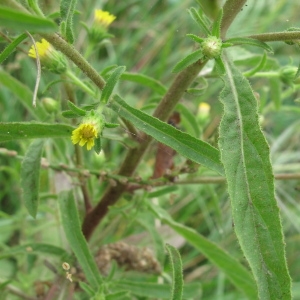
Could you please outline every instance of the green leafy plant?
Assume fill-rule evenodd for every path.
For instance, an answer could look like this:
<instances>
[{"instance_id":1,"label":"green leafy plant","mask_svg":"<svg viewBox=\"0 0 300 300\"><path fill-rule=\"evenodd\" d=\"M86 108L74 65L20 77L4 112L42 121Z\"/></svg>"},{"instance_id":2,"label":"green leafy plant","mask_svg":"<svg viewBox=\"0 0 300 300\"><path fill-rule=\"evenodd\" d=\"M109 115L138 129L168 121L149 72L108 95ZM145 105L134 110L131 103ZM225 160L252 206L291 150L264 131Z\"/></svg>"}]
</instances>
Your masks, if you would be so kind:
<instances>
[{"instance_id":1,"label":"green leafy plant","mask_svg":"<svg viewBox=\"0 0 300 300\"><path fill-rule=\"evenodd\" d=\"M3 112L0 124L0 216L0 299L263 299L300 299L298 248L300 225L298 198L299 182L299 63L298 59L300 34L297 12L300 4L283 1L262 2L241 0L211 1L106 1L100 9L91 1L29 1L2 0L0 4L1 41L0 48L0 104Z\"/></svg>"}]
</instances>

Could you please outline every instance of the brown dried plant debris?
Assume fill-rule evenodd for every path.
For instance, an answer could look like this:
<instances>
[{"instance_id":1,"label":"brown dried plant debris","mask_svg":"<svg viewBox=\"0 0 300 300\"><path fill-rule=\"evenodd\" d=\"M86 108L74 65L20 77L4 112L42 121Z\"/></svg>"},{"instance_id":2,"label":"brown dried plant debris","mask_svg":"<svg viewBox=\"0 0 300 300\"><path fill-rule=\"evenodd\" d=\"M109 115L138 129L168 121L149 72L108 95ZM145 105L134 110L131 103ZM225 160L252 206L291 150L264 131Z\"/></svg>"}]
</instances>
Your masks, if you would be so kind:
<instances>
[{"instance_id":1,"label":"brown dried plant debris","mask_svg":"<svg viewBox=\"0 0 300 300\"><path fill-rule=\"evenodd\" d=\"M161 270L160 265L154 256L151 250L147 248L139 248L135 246L129 245L123 242L116 242L118 243L109 244L102 247L97 254L95 258L98 267L102 274L107 275L109 272L111 266L112 260L116 261L117 265L127 271L135 271L139 272L156 274L160 274Z\"/></svg>"}]
</instances>

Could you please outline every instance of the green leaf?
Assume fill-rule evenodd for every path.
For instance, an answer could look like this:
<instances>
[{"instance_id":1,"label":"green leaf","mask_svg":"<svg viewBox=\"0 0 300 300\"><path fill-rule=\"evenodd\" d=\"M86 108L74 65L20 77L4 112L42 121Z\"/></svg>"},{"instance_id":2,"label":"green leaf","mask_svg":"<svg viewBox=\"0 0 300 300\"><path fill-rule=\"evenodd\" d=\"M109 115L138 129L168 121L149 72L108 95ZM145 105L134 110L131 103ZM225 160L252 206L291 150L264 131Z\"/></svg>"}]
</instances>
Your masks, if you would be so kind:
<instances>
[{"instance_id":1,"label":"green leaf","mask_svg":"<svg viewBox=\"0 0 300 300\"><path fill-rule=\"evenodd\" d=\"M133 298L131 297L130 296L130 295L128 291L121 291L123 292L119 292L105 295L105 300L130 300Z\"/></svg>"},{"instance_id":2,"label":"green leaf","mask_svg":"<svg viewBox=\"0 0 300 300\"><path fill-rule=\"evenodd\" d=\"M82 116L82 117L86 115L86 111L78 107L73 103L70 101L68 101L68 106L73 113L78 116Z\"/></svg>"},{"instance_id":3,"label":"green leaf","mask_svg":"<svg viewBox=\"0 0 300 300\"><path fill-rule=\"evenodd\" d=\"M62 21L61 24L63 24L61 27L63 36L66 37L67 41L72 44L73 44L74 40L73 27L73 17L75 9L77 2L77 0L61 0L60 5L60 13Z\"/></svg>"},{"instance_id":4,"label":"green leaf","mask_svg":"<svg viewBox=\"0 0 300 300\"><path fill-rule=\"evenodd\" d=\"M120 126L120 124L115 123L111 123L105 122L104 126L107 128L115 128Z\"/></svg>"},{"instance_id":5,"label":"green leaf","mask_svg":"<svg viewBox=\"0 0 300 300\"><path fill-rule=\"evenodd\" d=\"M215 37L220 38L221 23L223 18L223 9L220 9L218 16L214 22L212 28L212 33L211 35L213 36L217 36Z\"/></svg>"},{"instance_id":6,"label":"green leaf","mask_svg":"<svg viewBox=\"0 0 300 300\"><path fill-rule=\"evenodd\" d=\"M261 41L255 39L249 38L233 38L226 40L226 43L230 43L234 45L250 45L262 48L268 52L273 53L273 49L267 44Z\"/></svg>"},{"instance_id":7,"label":"green leaf","mask_svg":"<svg viewBox=\"0 0 300 300\"><path fill-rule=\"evenodd\" d=\"M57 256L61 258L61 260L70 261L72 260L71 255L64 249L50 244L40 243L29 243L27 244L10 248L8 250L2 251L1 251L0 255L0 259L7 257L14 257L15 255L22 254L37 254L41 253L49 255Z\"/></svg>"},{"instance_id":8,"label":"green leaf","mask_svg":"<svg viewBox=\"0 0 300 300\"><path fill-rule=\"evenodd\" d=\"M158 93L159 95L163 95L166 93L167 89L158 81L157 80L145 75L141 74L137 74L125 72L121 75L120 79L138 83L142 85L146 86L150 88L154 91Z\"/></svg>"},{"instance_id":9,"label":"green leaf","mask_svg":"<svg viewBox=\"0 0 300 300\"><path fill-rule=\"evenodd\" d=\"M67 111L64 111L61 113L63 117L68 118L78 118L78 114L77 114L70 110L65 110Z\"/></svg>"},{"instance_id":10,"label":"green leaf","mask_svg":"<svg viewBox=\"0 0 300 300\"><path fill-rule=\"evenodd\" d=\"M17 97L18 97L23 106L37 119L43 120L46 119L47 115L43 108L38 105L35 109L32 104L33 96L33 92L25 85L13 77L8 73L2 70L0 70L0 86L3 86L10 90L11 93Z\"/></svg>"},{"instance_id":11,"label":"green leaf","mask_svg":"<svg viewBox=\"0 0 300 300\"><path fill-rule=\"evenodd\" d=\"M172 276L173 281L172 284L171 295L170 300L181 300L182 298L183 288L183 284L182 263L180 255L177 249L171 245L167 244L166 243L166 248L170 257Z\"/></svg>"},{"instance_id":12,"label":"green leaf","mask_svg":"<svg viewBox=\"0 0 300 300\"><path fill-rule=\"evenodd\" d=\"M160 299L170 299L170 286L167 284L162 284L142 282L133 281L125 280L120 280L113 285L117 287L116 288L124 290L129 291L133 294L141 297ZM191 298L196 299L200 299L201 291L201 285L198 283L187 283L183 292L183 299L189 299Z\"/></svg>"},{"instance_id":13,"label":"green leaf","mask_svg":"<svg viewBox=\"0 0 300 300\"><path fill-rule=\"evenodd\" d=\"M257 72L263 69L266 64L267 60L267 56L265 52L264 53L261 59L257 65L252 69L248 71L243 73L243 74L245 77L249 77L253 75Z\"/></svg>"},{"instance_id":14,"label":"green leaf","mask_svg":"<svg viewBox=\"0 0 300 300\"><path fill-rule=\"evenodd\" d=\"M259 123L257 111L257 101L248 82L231 62L225 61L226 73L227 75L224 79L225 86L220 96L221 101L224 105L224 115L221 122L219 143L226 174L229 194L231 201L234 226L241 248L251 268L258 287L259 299L291 299L291 284L286 263L283 237L278 205L274 193L274 179L269 154L269 147L261 130Z\"/></svg>"},{"instance_id":15,"label":"green leaf","mask_svg":"<svg viewBox=\"0 0 300 300\"><path fill-rule=\"evenodd\" d=\"M21 178L21 186L23 190L23 198L25 206L32 217L35 218L37 213L39 196L40 169L41 161L41 157L43 149L44 141L42 140L36 140L31 143L27 150L22 163L20 176Z\"/></svg>"},{"instance_id":16,"label":"green leaf","mask_svg":"<svg viewBox=\"0 0 300 300\"><path fill-rule=\"evenodd\" d=\"M96 153L96 154L100 154L101 150L101 138L99 135L96 139L95 137L94 143L95 141L94 150Z\"/></svg>"},{"instance_id":17,"label":"green leaf","mask_svg":"<svg viewBox=\"0 0 300 300\"><path fill-rule=\"evenodd\" d=\"M109 107L115 111L119 116L127 120L140 130L153 137L160 142L167 145L175 150L180 154L195 162L196 162L216 171L221 174L223 174L223 167L219 159L219 151L215 148L208 144L176 129L176 128L151 116L131 107L117 95L114 95L113 100L109 103Z\"/></svg>"},{"instance_id":18,"label":"green leaf","mask_svg":"<svg viewBox=\"0 0 300 300\"><path fill-rule=\"evenodd\" d=\"M116 68L110 76L106 83L106 84L102 92L100 102L107 103L112 93L115 86L123 72L125 71L126 67L124 66L120 66Z\"/></svg>"},{"instance_id":19,"label":"green leaf","mask_svg":"<svg viewBox=\"0 0 300 300\"><path fill-rule=\"evenodd\" d=\"M9 7L0 6L0 23L2 27L6 27L8 29L13 29L20 30L23 32L26 30L36 32L43 32L41 33L50 32L55 32L57 29L57 25L51 20L21 12L8 8Z\"/></svg>"},{"instance_id":20,"label":"green leaf","mask_svg":"<svg viewBox=\"0 0 300 300\"><path fill-rule=\"evenodd\" d=\"M204 39L199 37L199 36L192 34L187 34L187 37L191 38L192 40L200 44L204 41Z\"/></svg>"},{"instance_id":21,"label":"green leaf","mask_svg":"<svg viewBox=\"0 0 300 300\"><path fill-rule=\"evenodd\" d=\"M226 72L224 65L224 64L221 57L217 57L219 58L215 58L215 66L216 70L219 75L224 75Z\"/></svg>"},{"instance_id":22,"label":"green leaf","mask_svg":"<svg viewBox=\"0 0 300 300\"><path fill-rule=\"evenodd\" d=\"M172 71L174 73L180 72L181 71L189 66L194 63L201 59L204 56L202 52L202 49L198 49L200 50L197 50L192 53L176 64Z\"/></svg>"},{"instance_id":23,"label":"green leaf","mask_svg":"<svg viewBox=\"0 0 300 300\"><path fill-rule=\"evenodd\" d=\"M200 27L206 36L211 35L210 31L206 25L205 22L195 8L191 8L191 9L187 11L189 12L192 18Z\"/></svg>"},{"instance_id":24,"label":"green leaf","mask_svg":"<svg viewBox=\"0 0 300 300\"><path fill-rule=\"evenodd\" d=\"M74 128L68 125L64 124L58 124L36 123L28 123L22 122L18 123L11 122L13 123L0 123L0 142L3 142L20 139L46 138L70 137L72 132Z\"/></svg>"},{"instance_id":25,"label":"green leaf","mask_svg":"<svg viewBox=\"0 0 300 300\"><path fill-rule=\"evenodd\" d=\"M230 281L250 299L257 300L257 292L254 280L251 273L241 264L222 249L212 242L207 239L192 229L174 221L166 211L150 202L147 202L147 205L154 214L161 220L168 225L187 240L193 246L202 253L226 275ZM187 289L187 285L184 290L184 294Z\"/></svg>"},{"instance_id":26,"label":"green leaf","mask_svg":"<svg viewBox=\"0 0 300 300\"><path fill-rule=\"evenodd\" d=\"M28 37L27 34L23 33L16 38L1 52L0 57L0 64L2 64L5 59L7 59L10 54L13 53L17 46Z\"/></svg>"},{"instance_id":27,"label":"green leaf","mask_svg":"<svg viewBox=\"0 0 300 300\"><path fill-rule=\"evenodd\" d=\"M89 250L89 248L81 230L81 225L78 214L78 210L75 203L72 191L65 191L60 193L59 198L59 205L62 223L66 237L85 275L88 282L93 289L97 290L99 286L102 282L101 276L97 266Z\"/></svg>"}]
</instances>

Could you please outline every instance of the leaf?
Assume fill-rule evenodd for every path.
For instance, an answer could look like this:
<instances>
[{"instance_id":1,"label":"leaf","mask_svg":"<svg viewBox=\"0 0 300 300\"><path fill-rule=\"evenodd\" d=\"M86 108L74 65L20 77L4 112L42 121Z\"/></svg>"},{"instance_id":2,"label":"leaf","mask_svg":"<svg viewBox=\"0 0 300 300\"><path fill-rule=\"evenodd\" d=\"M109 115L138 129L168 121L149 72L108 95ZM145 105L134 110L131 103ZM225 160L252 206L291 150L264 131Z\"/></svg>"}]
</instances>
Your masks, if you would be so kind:
<instances>
[{"instance_id":1,"label":"leaf","mask_svg":"<svg viewBox=\"0 0 300 300\"><path fill-rule=\"evenodd\" d=\"M241 264L222 249L214 243L210 241L192 229L174 221L166 211L150 202L147 202L147 205L152 212L162 221L167 224L178 233L182 236L192 245L199 251L203 254L224 273L233 284L240 290L250 299L257 300L257 292L254 280L251 273ZM187 289L187 285L184 290L184 294Z\"/></svg>"},{"instance_id":2,"label":"leaf","mask_svg":"<svg viewBox=\"0 0 300 300\"><path fill-rule=\"evenodd\" d=\"M107 103L112 93L115 86L123 72L125 71L126 67L124 66L119 66L114 70L107 81L105 86L102 92L100 102Z\"/></svg>"},{"instance_id":3,"label":"leaf","mask_svg":"<svg viewBox=\"0 0 300 300\"><path fill-rule=\"evenodd\" d=\"M61 24L63 24L61 27L63 36L65 36L68 42L72 44L73 44L74 40L73 27L73 17L75 9L77 2L77 0L61 0L60 5L60 13L62 21Z\"/></svg>"},{"instance_id":4,"label":"leaf","mask_svg":"<svg viewBox=\"0 0 300 300\"><path fill-rule=\"evenodd\" d=\"M172 280L173 278L172 284L171 295L170 300L181 300L182 298L183 288L183 284L182 263L180 255L177 249L171 245L167 244L166 243L166 248L170 257L171 266L172 274Z\"/></svg>"},{"instance_id":5,"label":"leaf","mask_svg":"<svg viewBox=\"0 0 300 300\"><path fill-rule=\"evenodd\" d=\"M202 52L202 49L198 49L200 50L197 50L192 53L176 64L172 71L174 73L180 72L181 71L189 66L194 63L201 59L204 56Z\"/></svg>"},{"instance_id":6,"label":"leaf","mask_svg":"<svg viewBox=\"0 0 300 300\"><path fill-rule=\"evenodd\" d=\"M160 299L170 299L170 287L168 284L164 284L150 283L133 281L125 280L120 280L113 285L117 287L116 288L124 290L129 291L133 294L141 297ZM201 285L198 283L188 283L185 287L183 294L183 299L189 299L191 298L196 299L200 299L201 291Z\"/></svg>"},{"instance_id":7,"label":"leaf","mask_svg":"<svg viewBox=\"0 0 300 300\"><path fill-rule=\"evenodd\" d=\"M243 73L243 74L245 77L249 77L253 75L257 72L263 69L266 64L267 60L267 57L265 51L261 59L257 65L252 69L248 71Z\"/></svg>"},{"instance_id":8,"label":"leaf","mask_svg":"<svg viewBox=\"0 0 300 300\"><path fill-rule=\"evenodd\" d=\"M102 148L101 143L102 145L101 141L101 137L99 135L96 139L95 137L94 144L95 142L94 148L94 152L95 150L96 154L100 154L101 150L101 146Z\"/></svg>"},{"instance_id":9,"label":"leaf","mask_svg":"<svg viewBox=\"0 0 300 300\"><path fill-rule=\"evenodd\" d=\"M219 13L216 19L213 24L212 28L212 32L211 35L213 36L217 36L215 37L220 38L221 23L223 18L223 9L220 9Z\"/></svg>"},{"instance_id":10,"label":"leaf","mask_svg":"<svg viewBox=\"0 0 300 300\"><path fill-rule=\"evenodd\" d=\"M82 116L82 117L86 115L86 111L78 107L73 103L70 101L68 101L68 106L73 113L78 116Z\"/></svg>"},{"instance_id":11,"label":"leaf","mask_svg":"<svg viewBox=\"0 0 300 300\"><path fill-rule=\"evenodd\" d=\"M23 198L25 206L32 217L35 218L37 213L39 196L39 185L40 179L39 172L40 174L41 157L43 149L44 141L42 140L36 140L31 143L27 150L22 163L20 176L21 178L21 186L23 190Z\"/></svg>"},{"instance_id":12,"label":"leaf","mask_svg":"<svg viewBox=\"0 0 300 300\"><path fill-rule=\"evenodd\" d=\"M8 73L2 70L0 70L0 86L3 86L10 90L11 93L18 97L23 106L37 119L44 120L47 116L46 111L45 113L44 109L39 106L38 105L35 109L32 104L33 94L31 90L25 85L13 77Z\"/></svg>"},{"instance_id":13,"label":"leaf","mask_svg":"<svg viewBox=\"0 0 300 300\"><path fill-rule=\"evenodd\" d=\"M11 9L7 7L0 6L0 23L2 27L6 27L8 29L13 29L20 30L23 32L26 30L34 32L39 32L43 33L48 32L55 32L57 29L57 25L51 20L46 19L38 16L32 15Z\"/></svg>"},{"instance_id":14,"label":"leaf","mask_svg":"<svg viewBox=\"0 0 300 300\"><path fill-rule=\"evenodd\" d=\"M170 125L140 111L131 107L117 95L114 95L113 100L109 103L109 107L115 111L119 116L129 121L140 130L153 137L160 142L172 148L182 155L195 162L202 164L207 167L216 171L221 174L223 174L223 168L219 160L219 151L215 148L208 144L185 133L182 132Z\"/></svg>"},{"instance_id":15,"label":"leaf","mask_svg":"<svg viewBox=\"0 0 300 300\"><path fill-rule=\"evenodd\" d=\"M274 178L270 161L268 145L259 125L257 110L257 102L249 83L232 63L226 60L225 65L227 75L224 79L225 86L220 96L220 100L224 106L224 115L221 122L219 144L227 179L229 195L231 199L232 212L235 231L244 254L249 263L258 287L259 299L291 299L290 288L291 284L286 263L283 236L278 206L274 194Z\"/></svg>"},{"instance_id":16,"label":"leaf","mask_svg":"<svg viewBox=\"0 0 300 300\"><path fill-rule=\"evenodd\" d=\"M10 54L13 53L17 46L28 37L27 34L23 33L16 38L1 52L0 57L0 64L2 64L5 59L7 59Z\"/></svg>"},{"instance_id":17,"label":"leaf","mask_svg":"<svg viewBox=\"0 0 300 300\"><path fill-rule=\"evenodd\" d=\"M187 34L187 37L191 38L192 40L200 44L204 41L204 39L199 37L199 36L192 34Z\"/></svg>"},{"instance_id":18,"label":"leaf","mask_svg":"<svg viewBox=\"0 0 300 300\"><path fill-rule=\"evenodd\" d=\"M65 191L60 193L59 198L59 205L62 223L66 237L85 275L88 282L93 289L97 290L99 286L102 282L102 278L99 271L97 266L89 250L89 248L81 230L81 226L76 205L73 196L72 191Z\"/></svg>"},{"instance_id":19,"label":"leaf","mask_svg":"<svg viewBox=\"0 0 300 300\"><path fill-rule=\"evenodd\" d=\"M217 57L219 58L215 58L215 66L216 70L219 75L224 75L226 72L224 65L224 64L221 57Z\"/></svg>"},{"instance_id":20,"label":"leaf","mask_svg":"<svg viewBox=\"0 0 300 300\"><path fill-rule=\"evenodd\" d=\"M250 45L263 48L265 50L268 52L273 53L273 49L267 44L261 41L255 39L249 38L232 38L227 40L226 39L226 43L230 43L234 45Z\"/></svg>"},{"instance_id":21,"label":"leaf","mask_svg":"<svg viewBox=\"0 0 300 300\"><path fill-rule=\"evenodd\" d=\"M19 254L28 254L43 253L49 255L57 256L61 258L63 260L67 260L71 261L72 259L70 254L64 249L50 244L40 243L30 243L23 245L9 248L9 249L5 251L1 251L0 255L0 259L7 257L12 257Z\"/></svg>"},{"instance_id":22,"label":"leaf","mask_svg":"<svg viewBox=\"0 0 300 300\"><path fill-rule=\"evenodd\" d=\"M24 122L16 123L13 122L9 123L0 123L0 142L3 142L20 139L46 138L70 137L72 132L74 128L68 125L64 124L58 124L36 123L28 123Z\"/></svg>"},{"instance_id":23,"label":"leaf","mask_svg":"<svg viewBox=\"0 0 300 300\"><path fill-rule=\"evenodd\" d=\"M210 31L206 25L205 22L195 8L191 8L191 9L187 11L189 12L192 18L200 27L204 33L207 36L211 34Z\"/></svg>"},{"instance_id":24,"label":"leaf","mask_svg":"<svg viewBox=\"0 0 300 300\"><path fill-rule=\"evenodd\" d=\"M78 114L73 112L74 111L69 110L65 110L67 111L64 111L61 113L63 117L68 118L78 118Z\"/></svg>"},{"instance_id":25,"label":"leaf","mask_svg":"<svg viewBox=\"0 0 300 300\"><path fill-rule=\"evenodd\" d=\"M152 90L156 92L160 95L164 95L166 93L167 89L158 81L157 80L145 75L141 74L137 74L125 72L125 73L122 74L120 78L121 80L125 80L135 82L148 87L152 89Z\"/></svg>"}]
</instances>

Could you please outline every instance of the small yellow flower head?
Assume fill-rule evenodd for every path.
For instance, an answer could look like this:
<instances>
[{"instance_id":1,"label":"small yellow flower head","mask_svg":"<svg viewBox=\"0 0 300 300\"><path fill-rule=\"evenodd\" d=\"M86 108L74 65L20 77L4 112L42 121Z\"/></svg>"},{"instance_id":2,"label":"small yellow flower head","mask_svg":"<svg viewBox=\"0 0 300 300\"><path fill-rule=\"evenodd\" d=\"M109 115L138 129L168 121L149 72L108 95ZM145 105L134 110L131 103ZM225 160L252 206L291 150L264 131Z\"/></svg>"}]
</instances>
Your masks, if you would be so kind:
<instances>
[{"instance_id":1,"label":"small yellow flower head","mask_svg":"<svg viewBox=\"0 0 300 300\"><path fill-rule=\"evenodd\" d=\"M198 107L198 114L199 114L207 116L209 114L210 110L210 108L211 108L209 104L205 102L201 102Z\"/></svg>"},{"instance_id":2,"label":"small yellow flower head","mask_svg":"<svg viewBox=\"0 0 300 300\"><path fill-rule=\"evenodd\" d=\"M106 11L104 11L97 9L99 10L95 10L94 15L94 21L95 25L102 26L106 28L116 19L116 16L113 15Z\"/></svg>"},{"instance_id":3,"label":"small yellow flower head","mask_svg":"<svg viewBox=\"0 0 300 300\"><path fill-rule=\"evenodd\" d=\"M108 33L108 29L109 25L117 18L115 16L106 11L99 10L95 10L94 15L94 21L92 25L88 30L88 32L89 38L92 43L96 44L100 42L106 38L109 38L113 36L109 34Z\"/></svg>"},{"instance_id":4,"label":"small yellow flower head","mask_svg":"<svg viewBox=\"0 0 300 300\"><path fill-rule=\"evenodd\" d=\"M50 71L57 74L61 74L65 72L67 68L67 64L65 58L60 52L56 51L52 45L47 41L44 39L42 39L41 42L37 42L36 45L37 50L42 66L49 70ZM34 45L32 45L28 53L28 56L36 59L37 57Z\"/></svg>"},{"instance_id":5,"label":"small yellow flower head","mask_svg":"<svg viewBox=\"0 0 300 300\"><path fill-rule=\"evenodd\" d=\"M87 144L87 150L91 150L91 149L94 145L94 139L98 137L98 131L94 123L83 123L79 125L79 127L72 132L72 137L71 137L73 144L75 144L79 143L80 146L85 146L83 145Z\"/></svg>"}]
</instances>

